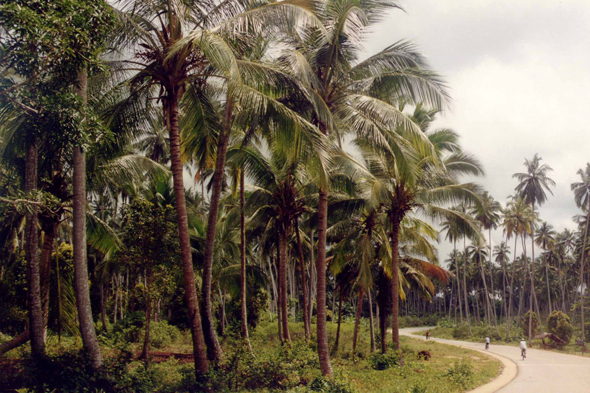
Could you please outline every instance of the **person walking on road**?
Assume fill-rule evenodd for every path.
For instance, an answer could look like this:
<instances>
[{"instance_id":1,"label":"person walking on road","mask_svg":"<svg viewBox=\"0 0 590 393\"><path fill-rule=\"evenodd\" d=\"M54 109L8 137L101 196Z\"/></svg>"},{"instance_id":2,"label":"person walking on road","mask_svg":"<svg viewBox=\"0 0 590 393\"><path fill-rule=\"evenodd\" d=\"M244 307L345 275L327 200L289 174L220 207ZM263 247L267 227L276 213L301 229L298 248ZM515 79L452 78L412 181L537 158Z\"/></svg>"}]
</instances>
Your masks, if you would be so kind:
<instances>
[{"instance_id":1,"label":"person walking on road","mask_svg":"<svg viewBox=\"0 0 590 393\"><path fill-rule=\"evenodd\" d=\"M487 350L489 349L490 339L491 338L487 337L485 339L485 349Z\"/></svg>"},{"instance_id":2,"label":"person walking on road","mask_svg":"<svg viewBox=\"0 0 590 393\"><path fill-rule=\"evenodd\" d=\"M525 338L521 338L521 340L519 346L521 350L521 354L523 361L526 357L526 353L527 345L525 340L523 339Z\"/></svg>"},{"instance_id":3,"label":"person walking on road","mask_svg":"<svg viewBox=\"0 0 590 393\"><path fill-rule=\"evenodd\" d=\"M430 336L430 334L428 330L427 329L426 333L425 337L426 335L426 340L429 340Z\"/></svg>"}]
</instances>

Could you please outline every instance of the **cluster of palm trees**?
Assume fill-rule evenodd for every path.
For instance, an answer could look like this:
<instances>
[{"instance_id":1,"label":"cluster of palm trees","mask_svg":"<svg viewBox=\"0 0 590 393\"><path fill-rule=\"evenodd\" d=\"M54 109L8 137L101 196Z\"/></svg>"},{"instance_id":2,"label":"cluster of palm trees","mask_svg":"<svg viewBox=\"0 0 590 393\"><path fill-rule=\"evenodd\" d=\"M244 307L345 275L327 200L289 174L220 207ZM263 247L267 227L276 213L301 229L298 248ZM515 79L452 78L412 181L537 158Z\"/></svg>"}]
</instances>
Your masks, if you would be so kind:
<instances>
[{"instance_id":1,"label":"cluster of palm trees","mask_svg":"<svg viewBox=\"0 0 590 393\"><path fill-rule=\"evenodd\" d=\"M33 197L17 203L17 191L3 187L5 207L11 219L2 224L12 245L18 240L18 223L27 222L27 264L40 268L29 276L39 290L30 304L31 336L37 344L44 342L46 277L41 271L50 269L54 238L73 242L78 317L85 347L97 369L103 364L91 313L86 252L107 264L121 245L117 237L121 206L138 197L175 205L183 285L197 376L224 356L215 325L226 325L224 312L216 324L216 299L223 306L227 295L219 277L239 264L241 335L248 341L247 301L249 270L265 271L282 342L290 344L290 299L298 299L307 338L311 337L313 317L322 374L332 374L326 322L329 289L333 306L338 293L340 320L343 300L357 298L357 329L365 297L369 300L373 347L373 304L376 300L382 352L387 350L388 317L395 349L399 347L398 318L401 302L412 291L431 301L438 282L446 283L452 275L435 264L437 232L432 222L442 222L449 240L476 239L476 243L452 258L453 288L461 317L474 312L467 299L473 292L465 260L478 260L485 295L483 304L488 321L496 323L494 290L508 288L511 302L516 293L505 271L499 288L486 275L493 254L487 252L481 228L491 230L499 223L499 205L476 184L460 182L463 175L484 175L479 161L460 147L458 134L451 129L431 129L436 116L450 101L446 85L411 44L400 40L365 60L359 59L367 30L398 4L391 1L328 0L322 1L163 1L127 0L117 2L111 10L117 22L105 59L110 69L87 76L82 69L74 86L111 137L83 146L66 146L55 156L52 146L55 136L47 129L39 138L41 170L24 191L43 185L53 204L44 199L42 212L29 209L26 221L18 205L37 206ZM526 174L519 175L519 198L514 198L514 217L505 210L504 219L513 224L506 236L538 238L521 208L534 215L534 208L545 201L546 171L536 156ZM13 113L7 110L2 127L3 171L18 173L23 145ZM110 295L123 313L123 274L115 270L99 284L103 306ZM42 225L43 243L40 261L35 259L39 250L33 218L47 214L48 225ZM190 169L202 192L186 191L185 179ZM73 227L72 235L56 233L59 227ZM536 285L531 275L530 305ZM549 235L544 235L543 246L550 250ZM171 186L161 177L171 173ZM45 352L41 346L32 349L38 354ZM85 210L87 199L95 209ZM102 285L111 281L111 291Z\"/></svg>"},{"instance_id":2,"label":"cluster of palm trees","mask_svg":"<svg viewBox=\"0 0 590 393\"><path fill-rule=\"evenodd\" d=\"M484 323L497 326L502 317L506 323L506 340L518 334L517 326L525 310L534 311L538 316L551 314L555 309L564 312L580 309L581 334L584 338L584 301L586 294L585 264L587 259L587 220L589 187L588 176L590 168L578 171L582 181L571 184L577 205L584 211L584 215L573 217L579 227L578 231L565 230L558 234L550 223L540 220L535 206L542 205L547 199L546 192L556 183L547 175L551 170L536 154L532 160L525 160L526 172L513 175L518 181L515 196L510 196L505 209L488 194L484 192L481 199L482 203L470 211L461 205L457 210L469 213L474 221L479 221L482 229L488 229L488 244L483 244L479 238L467 245L477 235L452 220L446 221L441 225L446 239L454 243L455 247L448 260L450 269L458 277L452 288L447 288L451 296L444 305L447 315L458 314L459 319L470 324L473 315L478 322L483 314ZM491 249L491 230L502 227L505 240ZM455 244L463 238L463 251L458 251ZM528 332L529 341L533 334L530 317ZM540 248L542 253L535 258L535 248ZM514 247L508 245L514 238Z\"/></svg>"}]
</instances>

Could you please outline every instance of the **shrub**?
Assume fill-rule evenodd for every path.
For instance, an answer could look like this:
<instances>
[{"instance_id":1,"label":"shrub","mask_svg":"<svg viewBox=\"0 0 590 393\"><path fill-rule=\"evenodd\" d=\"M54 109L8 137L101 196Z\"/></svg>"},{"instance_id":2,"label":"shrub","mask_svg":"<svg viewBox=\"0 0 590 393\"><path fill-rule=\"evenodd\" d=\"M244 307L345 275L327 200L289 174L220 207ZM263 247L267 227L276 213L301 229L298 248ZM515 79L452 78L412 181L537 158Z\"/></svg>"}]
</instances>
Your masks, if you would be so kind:
<instances>
[{"instance_id":1,"label":"shrub","mask_svg":"<svg viewBox=\"0 0 590 393\"><path fill-rule=\"evenodd\" d=\"M520 328L524 331L525 335L528 334L529 328L529 320L532 314L532 333L533 335L537 333L538 331L539 321L538 317L536 313L530 310L521 318L520 323Z\"/></svg>"},{"instance_id":2,"label":"shrub","mask_svg":"<svg viewBox=\"0 0 590 393\"><path fill-rule=\"evenodd\" d=\"M179 329L175 326L171 326L165 321L158 322L152 322L150 325L150 345L155 348L161 348L168 344L172 343L179 339L182 335ZM143 338L143 331L141 336Z\"/></svg>"},{"instance_id":3,"label":"shrub","mask_svg":"<svg viewBox=\"0 0 590 393\"><path fill-rule=\"evenodd\" d=\"M464 362L459 362L450 367L444 375L449 379L455 384L463 388L467 388L471 381L474 373L472 365L468 363Z\"/></svg>"},{"instance_id":4,"label":"shrub","mask_svg":"<svg viewBox=\"0 0 590 393\"><path fill-rule=\"evenodd\" d=\"M372 368L376 370L386 370L392 366L400 364L400 356L398 352L394 351L391 351L384 354L378 353L371 355L368 360Z\"/></svg>"},{"instance_id":5,"label":"shrub","mask_svg":"<svg viewBox=\"0 0 590 393\"><path fill-rule=\"evenodd\" d=\"M452 335L454 339L464 339L469 337L469 329L467 325L461 325L458 326L453 329Z\"/></svg>"},{"instance_id":6,"label":"shrub","mask_svg":"<svg viewBox=\"0 0 590 393\"><path fill-rule=\"evenodd\" d=\"M548 316L547 320L549 331L567 343L570 341L573 334L573 330L572 326L570 322L570 318L565 313L558 311L554 311Z\"/></svg>"}]
</instances>

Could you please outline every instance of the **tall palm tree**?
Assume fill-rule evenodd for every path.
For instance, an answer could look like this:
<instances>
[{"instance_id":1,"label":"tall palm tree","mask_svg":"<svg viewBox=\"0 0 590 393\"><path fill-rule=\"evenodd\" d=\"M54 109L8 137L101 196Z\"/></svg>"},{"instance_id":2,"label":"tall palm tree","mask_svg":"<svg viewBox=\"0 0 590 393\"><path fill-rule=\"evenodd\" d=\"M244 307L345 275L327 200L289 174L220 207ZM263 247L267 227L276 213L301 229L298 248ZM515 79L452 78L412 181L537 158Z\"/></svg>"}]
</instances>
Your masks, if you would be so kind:
<instances>
[{"instance_id":1,"label":"tall palm tree","mask_svg":"<svg viewBox=\"0 0 590 393\"><path fill-rule=\"evenodd\" d=\"M507 314L506 284L507 280L506 275L506 265L509 260L510 248L505 242L501 242L499 246L494 247L494 254L496 262L499 262L502 269L503 296L502 299L504 311L504 316L506 320L508 319Z\"/></svg>"},{"instance_id":2,"label":"tall palm tree","mask_svg":"<svg viewBox=\"0 0 590 393\"><path fill-rule=\"evenodd\" d=\"M317 125L321 132L334 138L340 143L341 136L349 132L359 136L363 135L373 142L384 146L388 144L382 133L404 123L411 138L423 139L418 127L393 104L402 99L412 103L422 101L433 107L440 108L448 97L445 87L436 74L429 70L425 60L411 45L405 42L398 42L359 63L365 32L374 24L381 20L390 8L400 8L393 2L363 2L356 0L329 0L318 5L325 31L310 29L293 38L297 50L285 55L285 61L290 64L294 72L308 87L315 100L309 110L312 122ZM318 251L316 261L317 279L317 328L318 350L323 375L332 373L327 339L325 302L326 238L328 199L328 184L320 178L318 182L319 193L318 216Z\"/></svg>"},{"instance_id":3,"label":"tall palm tree","mask_svg":"<svg viewBox=\"0 0 590 393\"><path fill-rule=\"evenodd\" d=\"M213 1L154 2L143 0L124 0L118 14L123 34L119 35L119 46L133 48L133 59L125 61L128 70L134 72L130 84L134 89L133 97L135 101L143 97L156 98L162 103L163 114L170 140L170 156L173 175L186 297L188 307L197 375L206 372L208 365L205 353L205 343L209 359L218 359L223 355L214 330L211 306L211 280L217 217L225 167L226 151L236 108L251 110L261 116L279 114L284 118L289 118L293 126L295 115L276 100L273 91L285 87L277 82L263 93L257 89L262 84L269 88L269 82L275 82L279 74L261 64L240 59L239 54L231 48L234 42L246 43L261 34L263 29L270 31L280 27L296 25L303 21L318 25L304 3L282 2L255 3L236 1L226 8ZM219 130L217 137L216 162L210 202L202 286L202 325L199 309L192 262L184 191L179 124L181 105L199 109L188 112L201 121L191 122L200 126L192 131L216 134L209 129ZM224 96L225 103L220 116L216 114L211 94ZM211 78L226 82L221 90L213 93L207 81ZM192 90L196 94L184 94ZM154 84L159 90L153 89Z\"/></svg>"},{"instance_id":4,"label":"tall palm tree","mask_svg":"<svg viewBox=\"0 0 590 393\"><path fill-rule=\"evenodd\" d=\"M500 203L493 198L486 190L481 197L482 203L474 208L473 214L477 220L481 222L483 228L488 230L488 253L490 266L492 263L492 255L491 232L492 229L496 229L500 220L500 214L502 210ZM487 287L484 277L484 285L486 292L486 302L489 312L493 312L494 322L497 331L497 318L495 310L491 308L490 304L489 295L487 292ZM493 285L493 276L489 276L492 281L492 287Z\"/></svg>"},{"instance_id":5,"label":"tall palm tree","mask_svg":"<svg viewBox=\"0 0 590 393\"><path fill-rule=\"evenodd\" d=\"M544 265L545 269L549 310L550 315L552 311L551 296L550 290L548 269L549 259L548 251L554 248L555 243L555 239L556 233L552 225L550 225L546 222L542 222L538 229L536 233L535 242L541 249L545 251L544 255L545 263Z\"/></svg>"},{"instance_id":6,"label":"tall palm tree","mask_svg":"<svg viewBox=\"0 0 590 393\"><path fill-rule=\"evenodd\" d=\"M547 176L548 172L552 171L552 168L546 164L540 164L542 158L535 154L532 160L525 159L524 164L528 172L524 173L516 173L512 176L520 182L515 189L518 194L528 203L532 206L533 217L535 213L535 204L542 205L547 199L546 191L552 193L549 186L555 186L555 182ZM531 227L531 239L532 249L530 286L531 284L530 303L530 310L532 313L532 304L535 291L534 286L534 269L535 263L534 250L535 228L534 221ZM532 317L529 320L529 328L528 337L530 343L532 334ZM537 312L539 311L537 304Z\"/></svg>"},{"instance_id":7,"label":"tall palm tree","mask_svg":"<svg viewBox=\"0 0 590 393\"><path fill-rule=\"evenodd\" d=\"M590 163L587 163L585 170L579 169L577 173L581 178L581 181L577 182L571 184L571 189L574 193L575 201L578 207L585 211L586 211L586 222L583 239L583 245L580 254L580 278L582 295L581 296L581 313L582 335L582 340L585 340L584 307L584 287L583 283L586 245L588 234L588 230L590 223Z\"/></svg>"}]
</instances>

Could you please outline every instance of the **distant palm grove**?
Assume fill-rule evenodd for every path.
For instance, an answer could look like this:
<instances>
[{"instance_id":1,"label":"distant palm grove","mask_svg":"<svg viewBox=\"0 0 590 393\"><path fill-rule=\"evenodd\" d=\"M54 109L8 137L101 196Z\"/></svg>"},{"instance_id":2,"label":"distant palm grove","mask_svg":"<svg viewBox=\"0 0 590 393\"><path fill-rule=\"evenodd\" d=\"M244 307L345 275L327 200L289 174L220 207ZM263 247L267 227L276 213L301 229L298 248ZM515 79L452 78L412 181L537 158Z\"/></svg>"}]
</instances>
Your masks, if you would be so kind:
<instances>
[{"instance_id":1,"label":"distant palm grove","mask_svg":"<svg viewBox=\"0 0 590 393\"><path fill-rule=\"evenodd\" d=\"M367 33L387 16L404 17L392 0L200 0L3 0L0 5L0 357L31 347L25 356L38 365L62 355L48 344L76 339L90 372L117 379L110 362L122 342L137 343L138 358L148 361L158 342L184 330L190 347L191 379L203 389L228 358L234 359L235 345L256 356L251 336L264 322L283 347L297 349L300 341L317 354L310 362L325 376L333 375L333 358L342 344L341 325L348 319L353 325L352 353L401 351L399 331L401 317L433 317L467 330L483 324L505 341L527 337L530 342L555 310L568 314L582 340L589 333L584 321L589 258L590 166L579 170L579 181L570 186L581 214L573 218L577 229L558 232L538 212L557 186L551 176L551 167L538 155L524 159L524 167L514 169L514 194L502 204L476 182L486 174L477 158L461 147L459 134L451 128L436 128L437 116L452 105L448 86L411 42L400 40L365 58L363 52ZM451 242L453 251L447 256L437 252L437 243ZM503 240L492 247L492 230L502 229ZM360 340L361 330L368 331L369 342Z\"/></svg>"}]
</instances>

